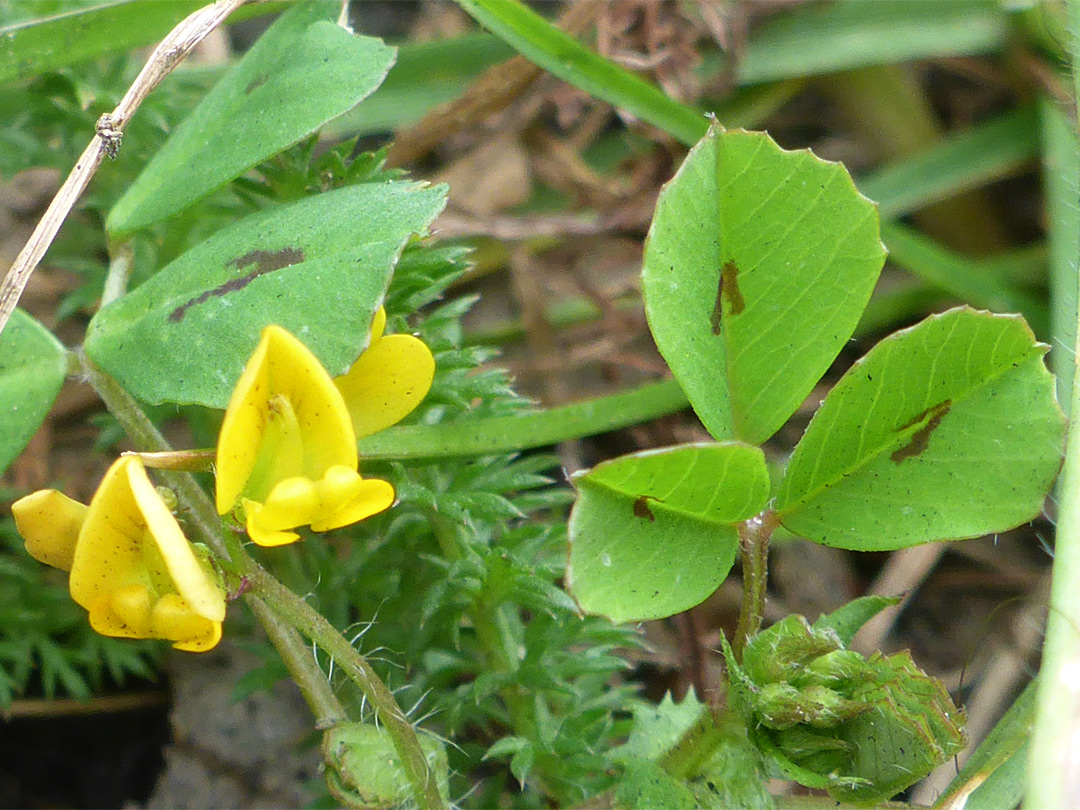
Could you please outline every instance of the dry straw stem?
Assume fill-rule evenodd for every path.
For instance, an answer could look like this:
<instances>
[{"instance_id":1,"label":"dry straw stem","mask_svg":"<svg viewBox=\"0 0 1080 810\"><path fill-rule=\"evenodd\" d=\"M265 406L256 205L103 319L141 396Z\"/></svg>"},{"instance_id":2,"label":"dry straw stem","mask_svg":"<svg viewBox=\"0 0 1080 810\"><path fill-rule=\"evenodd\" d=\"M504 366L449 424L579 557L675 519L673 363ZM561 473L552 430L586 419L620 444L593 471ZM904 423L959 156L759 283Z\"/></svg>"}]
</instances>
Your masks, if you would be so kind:
<instances>
[{"instance_id":1,"label":"dry straw stem","mask_svg":"<svg viewBox=\"0 0 1080 810\"><path fill-rule=\"evenodd\" d=\"M193 48L235 10L250 0L219 0L191 14L177 25L154 50L146 64L113 112L102 115L96 124L96 133L52 201L27 243L17 257L0 286L0 334L10 318L30 277L54 239L61 225L93 176L105 155L115 156L125 127L137 108L158 83L174 69Z\"/></svg>"}]
</instances>

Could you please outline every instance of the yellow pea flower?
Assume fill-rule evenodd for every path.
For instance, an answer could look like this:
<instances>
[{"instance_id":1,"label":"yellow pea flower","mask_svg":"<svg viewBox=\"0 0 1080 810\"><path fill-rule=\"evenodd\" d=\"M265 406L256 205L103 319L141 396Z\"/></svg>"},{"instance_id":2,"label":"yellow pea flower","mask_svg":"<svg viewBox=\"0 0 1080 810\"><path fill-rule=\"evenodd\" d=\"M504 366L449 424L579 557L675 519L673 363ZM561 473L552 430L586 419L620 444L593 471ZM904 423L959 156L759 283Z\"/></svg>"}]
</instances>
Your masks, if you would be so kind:
<instances>
[{"instance_id":1,"label":"yellow pea flower","mask_svg":"<svg viewBox=\"0 0 1080 810\"><path fill-rule=\"evenodd\" d=\"M227 407L218 442L216 502L219 514L225 514L241 504L248 534L256 544L273 547L300 539L294 529L306 525L319 532L351 524L389 508L396 497L391 483L359 476L355 430L344 397L314 354L286 330L274 325L264 328L261 341L245 367Z\"/></svg>"},{"instance_id":2,"label":"yellow pea flower","mask_svg":"<svg viewBox=\"0 0 1080 810\"><path fill-rule=\"evenodd\" d=\"M132 638L161 638L171 641L178 650L205 651L219 643L225 611L225 593L207 563L198 556L136 457L122 457L109 468L88 508L54 490L37 491L12 505L18 531L26 540L27 550L37 559L70 572L69 587L74 600L88 610L91 627L102 635Z\"/></svg>"}]
</instances>

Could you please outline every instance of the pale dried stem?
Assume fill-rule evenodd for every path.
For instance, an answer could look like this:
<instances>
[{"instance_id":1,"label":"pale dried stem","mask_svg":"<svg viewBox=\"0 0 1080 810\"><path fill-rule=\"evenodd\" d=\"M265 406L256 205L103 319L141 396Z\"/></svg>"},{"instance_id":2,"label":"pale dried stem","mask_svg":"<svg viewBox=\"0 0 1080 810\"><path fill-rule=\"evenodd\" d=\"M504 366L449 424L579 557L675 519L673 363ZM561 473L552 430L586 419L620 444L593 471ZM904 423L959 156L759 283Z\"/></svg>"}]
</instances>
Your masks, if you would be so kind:
<instances>
[{"instance_id":1,"label":"pale dried stem","mask_svg":"<svg viewBox=\"0 0 1080 810\"><path fill-rule=\"evenodd\" d=\"M105 155L115 156L126 125L146 97L191 51L196 45L247 0L220 0L188 16L171 31L152 53L146 64L113 112L102 115L96 124L96 133L52 201L27 243L17 257L0 286L0 333L5 326L16 306L29 279L54 239L61 225L95 173Z\"/></svg>"}]
</instances>

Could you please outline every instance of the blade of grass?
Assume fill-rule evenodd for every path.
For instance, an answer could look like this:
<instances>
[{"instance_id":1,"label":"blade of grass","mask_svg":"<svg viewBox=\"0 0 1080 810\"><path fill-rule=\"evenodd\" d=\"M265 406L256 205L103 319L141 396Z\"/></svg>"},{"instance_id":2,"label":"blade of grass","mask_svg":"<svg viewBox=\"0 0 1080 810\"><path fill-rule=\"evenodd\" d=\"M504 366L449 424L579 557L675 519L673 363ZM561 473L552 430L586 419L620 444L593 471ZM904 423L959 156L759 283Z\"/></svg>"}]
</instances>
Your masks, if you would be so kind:
<instances>
[{"instance_id":1,"label":"blade of grass","mask_svg":"<svg viewBox=\"0 0 1080 810\"><path fill-rule=\"evenodd\" d=\"M658 127L687 145L695 144L706 132L708 123L703 114L670 98L658 88L583 46L570 36L516 0L457 0L458 4L471 16L530 60L557 77Z\"/></svg>"},{"instance_id":2,"label":"blade of grass","mask_svg":"<svg viewBox=\"0 0 1080 810\"><path fill-rule=\"evenodd\" d=\"M207 4L209 0L173 0L169 2L152 2L124 0L0 28L0 83L42 74L79 61L123 52L158 41L190 13ZM226 25L281 10L286 3L247 4L231 15Z\"/></svg>"},{"instance_id":3,"label":"blade of grass","mask_svg":"<svg viewBox=\"0 0 1080 810\"><path fill-rule=\"evenodd\" d=\"M948 250L912 228L894 223L883 223L881 237L889 250L889 258L923 280L975 306L999 312L1021 312L1038 335L1047 336L1049 316L1045 305L1033 296L1015 289L993 273L986 263Z\"/></svg>"},{"instance_id":4,"label":"blade of grass","mask_svg":"<svg viewBox=\"0 0 1080 810\"><path fill-rule=\"evenodd\" d=\"M1077 336L1077 248L1080 243L1080 213L1077 208L1080 173L1080 148L1074 122L1050 100L1046 98L1041 105L1043 152L1043 181L1045 185L1050 256L1051 314L1051 365L1057 378L1059 400L1066 405L1070 402L1075 362L1073 350Z\"/></svg>"},{"instance_id":5,"label":"blade of grass","mask_svg":"<svg viewBox=\"0 0 1080 810\"><path fill-rule=\"evenodd\" d=\"M609 431L646 421L688 407L688 400L675 380L643 385L633 390L587 400L566 406L512 416L428 426L410 426L391 428L361 440L358 445L361 456L368 459L405 459L471 456L510 452L554 444L567 440Z\"/></svg>"},{"instance_id":6,"label":"blade of grass","mask_svg":"<svg viewBox=\"0 0 1080 810\"><path fill-rule=\"evenodd\" d=\"M929 204L946 199L960 192L975 188L1014 172L1018 167L1034 159L1038 153L1038 122L1034 107L1026 107L1005 113L966 132L946 138L937 145L912 157L889 164L873 173L856 180L861 193L878 202L881 217L886 220L896 219Z\"/></svg>"},{"instance_id":7,"label":"blade of grass","mask_svg":"<svg viewBox=\"0 0 1080 810\"><path fill-rule=\"evenodd\" d=\"M1080 518L1080 420L1072 419L1069 425L1066 441L1064 466L1058 493L1059 513L1056 536L1050 600L1037 697L1036 724L1032 737L1029 761L1026 806L1043 810L1064 810L1075 807L1080 790L1080 621ZM1080 0L1068 0L1069 26L1069 48L1073 72L1073 94L1080 97ZM1080 386L1072 385L1070 401L1072 414L1080 413ZM1068 259L1075 284L1078 245L1074 242ZM1074 328L1080 313L1075 308L1072 313ZM1074 304L1080 297L1080 292L1074 288ZM1068 203L1075 207L1076 200L1074 195ZM1068 215L1076 216L1075 208Z\"/></svg>"},{"instance_id":8,"label":"blade of grass","mask_svg":"<svg viewBox=\"0 0 1080 810\"><path fill-rule=\"evenodd\" d=\"M934 805L932 810L942 810L957 806L957 801L967 796L966 810L1007 810L1016 806L1023 794L1023 768L1018 776L1013 768L1006 770L1006 765L1025 752L1034 718L1036 690L1036 682L1032 681L1025 688L983 742L978 746Z\"/></svg>"},{"instance_id":9,"label":"blade of grass","mask_svg":"<svg viewBox=\"0 0 1080 810\"><path fill-rule=\"evenodd\" d=\"M984 53L1002 49L1008 32L1007 17L997 0L928 3L923 0L844 0L823 6L808 5L767 24L750 39L745 58L739 63L737 72L739 84L757 84L795 76L817 75L869 65L883 65L923 58Z\"/></svg>"}]
</instances>

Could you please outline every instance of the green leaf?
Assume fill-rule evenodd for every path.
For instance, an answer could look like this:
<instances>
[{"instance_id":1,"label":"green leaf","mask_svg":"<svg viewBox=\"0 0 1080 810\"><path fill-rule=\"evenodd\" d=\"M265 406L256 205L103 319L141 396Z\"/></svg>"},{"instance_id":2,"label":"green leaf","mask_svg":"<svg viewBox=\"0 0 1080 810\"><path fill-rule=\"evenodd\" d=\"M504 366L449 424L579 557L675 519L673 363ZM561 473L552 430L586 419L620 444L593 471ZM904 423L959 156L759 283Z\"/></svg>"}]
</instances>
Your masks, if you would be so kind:
<instances>
[{"instance_id":1,"label":"green leaf","mask_svg":"<svg viewBox=\"0 0 1080 810\"><path fill-rule=\"evenodd\" d=\"M1037 342L1021 318L956 308L884 339L850 369L827 396L795 450L779 492L776 507L784 526L793 532L826 545L859 550L891 550L930 541L972 537L1009 529L1036 516L1060 466L1064 419L1053 395L1054 382L1041 360L1048 347Z\"/></svg>"},{"instance_id":2,"label":"green leaf","mask_svg":"<svg viewBox=\"0 0 1080 810\"><path fill-rule=\"evenodd\" d=\"M121 53L152 43L163 37L186 16L207 4L204 0L172 0L168 2L153 2L125 0L92 6L40 19L25 21L0 28L0 82L5 84L14 79L22 79L48 72L69 64L110 54ZM280 8L281 3L247 4L230 15L226 24L270 13Z\"/></svg>"},{"instance_id":3,"label":"green leaf","mask_svg":"<svg viewBox=\"0 0 1080 810\"><path fill-rule=\"evenodd\" d=\"M553 75L582 90L663 129L687 145L694 143L705 133L707 126L704 114L670 98L657 87L607 59L584 47L573 38L516 0L457 0L458 4L471 16L530 60Z\"/></svg>"},{"instance_id":4,"label":"green leaf","mask_svg":"<svg viewBox=\"0 0 1080 810\"><path fill-rule=\"evenodd\" d=\"M363 350L374 310L379 306L398 255L411 234L422 233L445 204L445 188L412 183L396 182L350 186L249 216L185 253L135 290L100 310L90 323L85 346L88 356L137 397L149 403L175 402L224 407L250 353L255 349L262 327L275 322L304 340L333 376L343 373Z\"/></svg>"},{"instance_id":5,"label":"green leaf","mask_svg":"<svg viewBox=\"0 0 1080 810\"><path fill-rule=\"evenodd\" d=\"M721 584L733 563L738 542L735 524L756 514L764 505L769 493L768 473L762 450L735 442L715 444L692 444L628 455L602 464L572 478L580 493L569 521L570 553L568 578L569 588L584 611L606 615L615 622L666 617L702 602Z\"/></svg>"},{"instance_id":6,"label":"green leaf","mask_svg":"<svg viewBox=\"0 0 1080 810\"><path fill-rule=\"evenodd\" d=\"M686 732L697 723L708 708L698 700L692 688L681 702L675 703L669 691L657 705L643 700L633 701L630 706L633 714L633 725L627 742L612 751L612 758L617 761L646 760L657 760L676 745Z\"/></svg>"},{"instance_id":7,"label":"green leaf","mask_svg":"<svg viewBox=\"0 0 1080 810\"><path fill-rule=\"evenodd\" d=\"M302 2L281 17L222 79L163 146L109 213L106 225L112 236L125 234L170 216L247 170L293 144L329 120L356 105L379 86L394 61L394 50L375 38L354 36L334 22L340 10L339 2Z\"/></svg>"},{"instance_id":8,"label":"green leaf","mask_svg":"<svg viewBox=\"0 0 1080 810\"><path fill-rule=\"evenodd\" d=\"M16 309L0 335L0 454L0 472L4 471L31 439L47 415L59 392L67 371L67 354L65 348L44 326L20 309Z\"/></svg>"},{"instance_id":9,"label":"green leaf","mask_svg":"<svg viewBox=\"0 0 1080 810\"><path fill-rule=\"evenodd\" d=\"M872 203L857 192L843 165L822 161L807 151L785 152L765 134L723 130L715 126L695 148L661 193L644 254L643 287L647 315L656 343L707 429L716 439L735 438L757 444L771 436L800 405L850 337L869 298L886 255L879 238L877 213Z\"/></svg>"}]
</instances>

